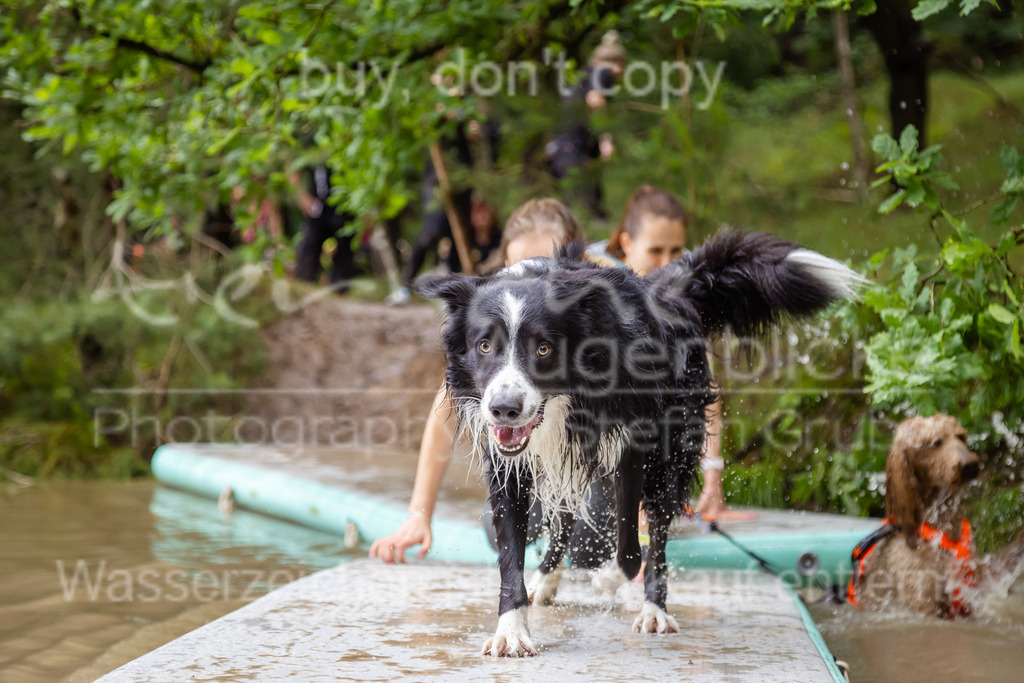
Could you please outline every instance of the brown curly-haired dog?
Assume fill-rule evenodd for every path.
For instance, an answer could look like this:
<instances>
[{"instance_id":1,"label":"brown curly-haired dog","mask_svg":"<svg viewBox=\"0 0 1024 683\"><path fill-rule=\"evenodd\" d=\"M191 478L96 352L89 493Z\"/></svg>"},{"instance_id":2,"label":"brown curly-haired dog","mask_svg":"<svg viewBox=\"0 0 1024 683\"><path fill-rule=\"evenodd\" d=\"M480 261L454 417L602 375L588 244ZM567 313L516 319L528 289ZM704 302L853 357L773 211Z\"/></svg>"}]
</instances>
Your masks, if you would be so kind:
<instances>
[{"instance_id":1,"label":"brown curly-haired dog","mask_svg":"<svg viewBox=\"0 0 1024 683\"><path fill-rule=\"evenodd\" d=\"M886 526L861 544L854 552L854 573L848 591L849 602L876 610L891 603L900 603L912 610L944 617L968 616L988 582L996 576L1019 572L1024 553L1024 536L998 553L979 559L974 557L969 524L963 515L956 492L961 486L978 475L979 459L966 445L966 431L956 418L940 413L929 418L916 417L905 420L899 425L886 464Z\"/></svg>"}]
</instances>

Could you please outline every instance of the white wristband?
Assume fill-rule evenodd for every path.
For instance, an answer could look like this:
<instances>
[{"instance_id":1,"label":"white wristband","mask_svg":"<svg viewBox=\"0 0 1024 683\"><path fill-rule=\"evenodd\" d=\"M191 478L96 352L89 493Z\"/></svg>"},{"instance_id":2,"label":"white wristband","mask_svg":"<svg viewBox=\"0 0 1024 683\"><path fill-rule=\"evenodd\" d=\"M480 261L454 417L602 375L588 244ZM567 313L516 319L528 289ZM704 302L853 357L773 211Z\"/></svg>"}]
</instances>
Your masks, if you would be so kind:
<instances>
[{"instance_id":1,"label":"white wristband","mask_svg":"<svg viewBox=\"0 0 1024 683\"><path fill-rule=\"evenodd\" d=\"M418 518L429 519L428 515L422 510L418 510L410 509L409 512L409 517L414 518Z\"/></svg>"},{"instance_id":2,"label":"white wristband","mask_svg":"<svg viewBox=\"0 0 1024 683\"><path fill-rule=\"evenodd\" d=\"M701 467L702 471L716 470L720 471L724 470L724 459L720 457L715 458L703 458L701 462Z\"/></svg>"}]
</instances>

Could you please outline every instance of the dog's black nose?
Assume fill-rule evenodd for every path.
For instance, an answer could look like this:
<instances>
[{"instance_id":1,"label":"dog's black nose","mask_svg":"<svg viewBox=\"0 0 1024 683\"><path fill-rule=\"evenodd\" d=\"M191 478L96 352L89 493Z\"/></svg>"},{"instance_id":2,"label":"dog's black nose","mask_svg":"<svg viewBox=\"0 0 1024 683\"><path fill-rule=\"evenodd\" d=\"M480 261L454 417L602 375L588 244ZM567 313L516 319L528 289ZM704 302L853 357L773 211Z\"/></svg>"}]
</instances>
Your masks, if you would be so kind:
<instances>
[{"instance_id":1,"label":"dog's black nose","mask_svg":"<svg viewBox=\"0 0 1024 683\"><path fill-rule=\"evenodd\" d=\"M979 474L979 464L977 460L972 460L963 464L961 470L961 480L966 482L974 479Z\"/></svg>"},{"instance_id":2,"label":"dog's black nose","mask_svg":"<svg viewBox=\"0 0 1024 683\"><path fill-rule=\"evenodd\" d=\"M521 415L523 410L523 401L521 397L510 395L501 395L495 397L490 403L490 413L494 419L502 422L513 421Z\"/></svg>"}]
</instances>

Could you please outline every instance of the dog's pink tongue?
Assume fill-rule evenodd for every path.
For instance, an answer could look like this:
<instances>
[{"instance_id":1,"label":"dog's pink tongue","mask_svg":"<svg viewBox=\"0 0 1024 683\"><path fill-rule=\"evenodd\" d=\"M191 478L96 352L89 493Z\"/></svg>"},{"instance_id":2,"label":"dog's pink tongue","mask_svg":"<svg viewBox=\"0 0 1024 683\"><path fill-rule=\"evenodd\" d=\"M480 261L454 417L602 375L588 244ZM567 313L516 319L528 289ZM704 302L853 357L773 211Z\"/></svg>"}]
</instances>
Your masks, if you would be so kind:
<instances>
[{"instance_id":1,"label":"dog's pink tongue","mask_svg":"<svg viewBox=\"0 0 1024 683\"><path fill-rule=\"evenodd\" d=\"M516 446L525 437L529 436L532 431L533 425L530 424L519 427L514 427L498 426L494 427L495 436L500 443L506 446Z\"/></svg>"}]
</instances>

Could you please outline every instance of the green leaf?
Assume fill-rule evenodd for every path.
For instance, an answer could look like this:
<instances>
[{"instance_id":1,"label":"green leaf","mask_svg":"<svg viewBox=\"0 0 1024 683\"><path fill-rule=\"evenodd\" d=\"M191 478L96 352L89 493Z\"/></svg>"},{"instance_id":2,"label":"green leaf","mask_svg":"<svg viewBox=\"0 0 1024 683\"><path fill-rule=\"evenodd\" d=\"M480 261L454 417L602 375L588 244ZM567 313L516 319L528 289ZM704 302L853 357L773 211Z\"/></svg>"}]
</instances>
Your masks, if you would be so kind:
<instances>
[{"instance_id":1,"label":"green leaf","mask_svg":"<svg viewBox=\"0 0 1024 683\"><path fill-rule=\"evenodd\" d=\"M263 43L273 46L280 46L282 43L281 35L275 30L268 28L264 28L259 31L258 36Z\"/></svg>"},{"instance_id":2,"label":"green leaf","mask_svg":"<svg viewBox=\"0 0 1024 683\"><path fill-rule=\"evenodd\" d=\"M904 201L910 206L915 207L919 205L927 199L927 187L918 181L909 184L905 192Z\"/></svg>"},{"instance_id":3,"label":"green leaf","mask_svg":"<svg viewBox=\"0 0 1024 683\"><path fill-rule=\"evenodd\" d=\"M245 57L240 57L231 61L229 67L232 72L240 75L244 78L252 74L255 69L253 65Z\"/></svg>"},{"instance_id":4,"label":"green leaf","mask_svg":"<svg viewBox=\"0 0 1024 683\"><path fill-rule=\"evenodd\" d=\"M878 269L883 264L887 258L890 250L886 248L881 251L874 254L868 259L867 263L868 269L873 271Z\"/></svg>"},{"instance_id":5,"label":"green leaf","mask_svg":"<svg viewBox=\"0 0 1024 683\"><path fill-rule=\"evenodd\" d=\"M915 126L908 124L901 133L899 144L901 150L904 155L910 155L917 149L918 145L919 135Z\"/></svg>"},{"instance_id":6,"label":"green leaf","mask_svg":"<svg viewBox=\"0 0 1024 683\"><path fill-rule=\"evenodd\" d=\"M914 7L912 13L912 17L917 21L921 21L942 11L950 4L950 0L923 0ZM963 0L966 2L969 0Z\"/></svg>"},{"instance_id":7,"label":"green leaf","mask_svg":"<svg viewBox=\"0 0 1024 683\"><path fill-rule=\"evenodd\" d=\"M900 148L896 141L889 135L884 133L876 135L873 139L872 144L873 151L887 161L892 161L901 157ZM884 168L880 167L876 171L881 173Z\"/></svg>"},{"instance_id":8,"label":"green leaf","mask_svg":"<svg viewBox=\"0 0 1024 683\"><path fill-rule=\"evenodd\" d=\"M1020 300L1011 287L1009 281L1003 280L1003 292L1007 297L1010 303L1015 307L1020 308Z\"/></svg>"},{"instance_id":9,"label":"green leaf","mask_svg":"<svg viewBox=\"0 0 1024 683\"><path fill-rule=\"evenodd\" d=\"M946 221L957 230L961 231L966 229L966 222L954 216L944 209L940 213Z\"/></svg>"},{"instance_id":10,"label":"green leaf","mask_svg":"<svg viewBox=\"0 0 1024 683\"><path fill-rule=\"evenodd\" d=\"M906 266L900 279L900 285L898 292L905 301L910 301L914 299L918 290L918 283L919 271L916 263L911 263Z\"/></svg>"},{"instance_id":11,"label":"green leaf","mask_svg":"<svg viewBox=\"0 0 1024 683\"><path fill-rule=\"evenodd\" d=\"M997 303L991 303L987 310L988 315L998 322L1004 325L1009 325L1017 323L1017 317L1014 313Z\"/></svg>"},{"instance_id":12,"label":"green leaf","mask_svg":"<svg viewBox=\"0 0 1024 683\"><path fill-rule=\"evenodd\" d=\"M954 181L951 175L945 172L939 172L928 175L928 177L931 182L939 187L949 190L956 190L960 189L959 184Z\"/></svg>"},{"instance_id":13,"label":"green leaf","mask_svg":"<svg viewBox=\"0 0 1024 683\"><path fill-rule=\"evenodd\" d=\"M992 253L989 246L975 237L969 242L960 241L951 236L943 248L942 255L945 262L950 268L963 268L974 265L978 259L987 254Z\"/></svg>"},{"instance_id":14,"label":"green leaf","mask_svg":"<svg viewBox=\"0 0 1024 683\"><path fill-rule=\"evenodd\" d=\"M865 291L862 296L862 300L865 306L878 312L880 312L893 306L895 302L893 297L888 290L880 287L874 287Z\"/></svg>"},{"instance_id":15,"label":"green leaf","mask_svg":"<svg viewBox=\"0 0 1024 683\"><path fill-rule=\"evenodd\" d=\"M880 204L878 211L883 214L887 214L894 210L898 206L902 203L906 193L906 191L901 189L892 195Z\"/></svg>"},{"instance_id":16,"label":"green leaf","mask_svg":"<svg viewBox=\"0 0 1024 683\"><path fill-rule=\"evenodd\" d=\"M1016 246L1016 236L1012 231L1006 233L1001 237L996 250L997 257L1004 257L1012 251Z\"/></svg>"},{"instance_id":17,"label":"green leaf","mask_svg":"<svg viewBox=\"0 0 1024 683\"><path fill-rule=\"evenodd\" d=\"M1006 145L1001 148L1000 157L1005 169L1008 173L1021 172L1021 158L1018 150L1014 147Z\"/></svg>"}]
</instances>

